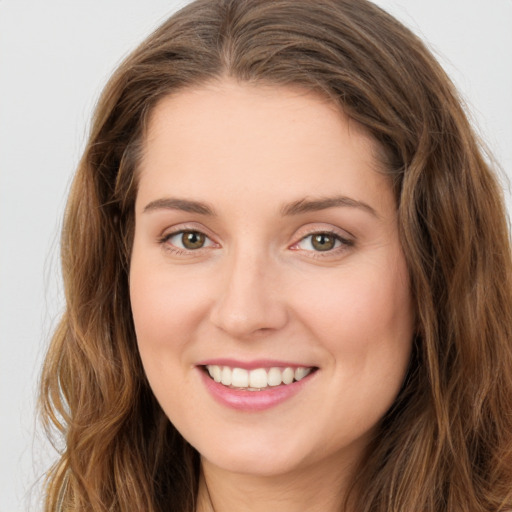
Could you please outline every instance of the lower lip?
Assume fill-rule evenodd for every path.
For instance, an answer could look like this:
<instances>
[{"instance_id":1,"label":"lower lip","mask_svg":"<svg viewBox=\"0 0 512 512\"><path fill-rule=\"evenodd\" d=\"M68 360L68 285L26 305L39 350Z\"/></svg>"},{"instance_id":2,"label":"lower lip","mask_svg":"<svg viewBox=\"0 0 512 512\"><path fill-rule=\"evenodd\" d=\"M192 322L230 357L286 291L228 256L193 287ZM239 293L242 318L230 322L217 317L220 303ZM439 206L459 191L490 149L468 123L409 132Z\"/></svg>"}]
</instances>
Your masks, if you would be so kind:
<instances>
[{"instance_id":1,"label":"lower lip","mask_svg":"<svg viewBox=\"0 0 512 512\"><path fill-rule=\"evenodd\" d=\"M221 384L216 382L207 375L206 372L200 369L201 376L206 387L211 394L219 403L230 408L242 411L254 412L266 410L278 405L291 398L303 389L313 374L311 374L298 381L291 384L273 387L260 391L250 391L227 387Z\"/></svg>"}]
</instances>

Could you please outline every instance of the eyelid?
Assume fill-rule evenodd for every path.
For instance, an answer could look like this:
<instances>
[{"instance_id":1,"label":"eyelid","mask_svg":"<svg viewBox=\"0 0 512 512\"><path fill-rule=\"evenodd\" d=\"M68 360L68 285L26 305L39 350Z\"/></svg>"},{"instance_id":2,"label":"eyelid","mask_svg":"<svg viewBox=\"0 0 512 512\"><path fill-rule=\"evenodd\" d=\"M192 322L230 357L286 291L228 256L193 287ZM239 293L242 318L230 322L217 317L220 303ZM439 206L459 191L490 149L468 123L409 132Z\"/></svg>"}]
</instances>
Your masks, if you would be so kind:
<instances>
[{"instance_id":1,"label":"eyelid","mask_svg":"<svg viewBox=\"0 0 512 512\"><path fill-rule=\"evenodd\" d=\"M297 230L294 243L287 247L290 249L312 254L309 255L316 257L327 257L346 250L355 244L355 237L345 230L329 224L309 224ZM195 223L185 223L167 227L158 237L158 242L165 247L166 250L180 254L185 254L198 253L205 249L217 248L221 246L216 240L214 235L211 235L209 230L203 226ZM208 245L195 249L190 249L179 247L173 244L169 243L169 239L188 231L200 233L209 241ZM341 244L325 251L321 251L299 247L299 244L308 238L320 234L327 234L335 237Z\"/></svg>"},{"instance_id":2,"label":"eyelid","mask_svg":"<svg viewBox=\"0 0 512 512\"><path fill-rule=\"evenodd\" d=\"M199 252L203 249L209 249L212 247L219 247L220 245L205 227L193 223L191 224L186 223L168 227L162 231L158 238L158 243L164 246L168 250L181 254L195 253ZM168 242L173 237L181 234L185 232L194 232L202 234L210 243L207 245L197 249L190 249L179 247Z\"/></svg>"},{"instance_id":3,"label":"eyelid","mask_svg":"<svg viewBox=\"0 0 512 512\"><path fill-rule=\"evenodd\" d=\"M169 226L169 225L162 229L158 237L161 238L167 237L171 235L185 231L189 231L198 232L203 234L209 238L214 239L215 237L210 230L203 225L199 223L193 222L185 222L181 223Z\"/></svg>"},{"instance_id":4,"label":"eyelid","mask_svg":"<svg viewBox=\"0 0 512 512\"><path fill-rule=\"evenodd\" d=\"M211 238L204 234L196 230L181 230L176 232L167 234L164 239L166 243L171 241L170 240L176 237L182 236L186 233L196 233L204 236L205 244L197 249L188 249L185 247L179 247L174 243L170 244L182 250L189 250L195 252L201 249L208 247L214 246L215 244Z\"/></svg>"},{"instance_id":5,"label":"eyelid","mask_svg":"<svg viewBox=\"0 0 512 512\"><path fill-rule=\"evenodd\" d=\"M303 251L317 257L327 257L330 255L336 254L337 252L346 250L355 244L355 237L345 230L343 230L332 225L318 224L303 226L297 233L296 238L297 240L288 248L292 250ZM323 251L316 251L313 249L306 249L299 247L299 244L308 238L320 234L325 234L333 236L342 244L337 246L336 246L329 250Z\"/></svg>"}]
</instances>

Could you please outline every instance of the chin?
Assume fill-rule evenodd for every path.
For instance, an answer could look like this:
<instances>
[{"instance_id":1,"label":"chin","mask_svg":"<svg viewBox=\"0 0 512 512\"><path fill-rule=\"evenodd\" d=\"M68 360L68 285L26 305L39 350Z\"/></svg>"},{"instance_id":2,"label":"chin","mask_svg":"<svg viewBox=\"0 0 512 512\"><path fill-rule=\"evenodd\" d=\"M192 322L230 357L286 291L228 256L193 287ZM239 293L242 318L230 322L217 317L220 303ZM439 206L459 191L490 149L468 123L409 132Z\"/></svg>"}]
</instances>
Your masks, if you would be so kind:
<instances>
[{"instance_id":1,"label":"chin","mask_svg":"<svg viewBox=\"0 0 512 512\"><path fill-rule=\"evenodd\" d=\"M221 453L217 450L212 450L206 455L201 455L202 460L227 472L242 475L248 475L256 477L275 477L290 473L301 468L303 461L296 457L287 456L276 449L263 452L257 449L252 450L247 446L242 453L240 450L231 450Z\"/></svg>"}]
</instances>

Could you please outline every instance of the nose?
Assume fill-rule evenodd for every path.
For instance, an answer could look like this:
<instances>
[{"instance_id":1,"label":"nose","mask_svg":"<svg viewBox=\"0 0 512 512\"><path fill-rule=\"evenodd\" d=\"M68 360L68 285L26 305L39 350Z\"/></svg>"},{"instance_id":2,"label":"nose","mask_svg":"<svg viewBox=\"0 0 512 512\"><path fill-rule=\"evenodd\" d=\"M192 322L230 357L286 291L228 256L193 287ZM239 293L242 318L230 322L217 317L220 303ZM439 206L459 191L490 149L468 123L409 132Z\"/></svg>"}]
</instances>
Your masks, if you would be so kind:
<instances>
[{"instance_id":1,"label":"nose","mask_svg":"<svg viewBox=\"0 0 512 512\"><path fill-rule=\"evenodd\" d=\"M210 320L218 328L233 337L243 339L282 329L288 321L288 315L285 298L279 283L280 270L265 257L245 254L233 255L230 260L225 262L225 266L219 277L219 284L210 315Z\"/></svg>"}]
</instances>

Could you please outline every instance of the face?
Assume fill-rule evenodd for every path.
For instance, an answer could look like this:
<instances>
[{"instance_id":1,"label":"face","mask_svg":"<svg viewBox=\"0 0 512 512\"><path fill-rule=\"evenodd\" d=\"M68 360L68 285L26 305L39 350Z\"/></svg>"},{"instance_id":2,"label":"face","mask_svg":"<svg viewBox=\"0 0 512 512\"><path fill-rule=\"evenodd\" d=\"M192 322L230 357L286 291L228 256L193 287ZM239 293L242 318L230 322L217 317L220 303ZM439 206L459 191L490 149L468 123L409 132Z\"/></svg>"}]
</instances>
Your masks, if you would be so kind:
<instances>
[{"instance_id":1,"label":"face","mask_svg":"<svg viewBox=\"0 0 512 512\"><path fill-rule=\"evenodd\" d=\"M169 419L209 464L227 471L260 475L275 475L355 461L362 455L378 422L392 404L402 384L409 359L414 319L407 270L398 237L396 207L390 184L379 168L374 142L356 124L324 99L299 89L245 85L225 81L168 96L157 105L149 124L136 201L136 223L130 273L131 302L141 360L155 395Z\"/></svg>"}]
</instances>

